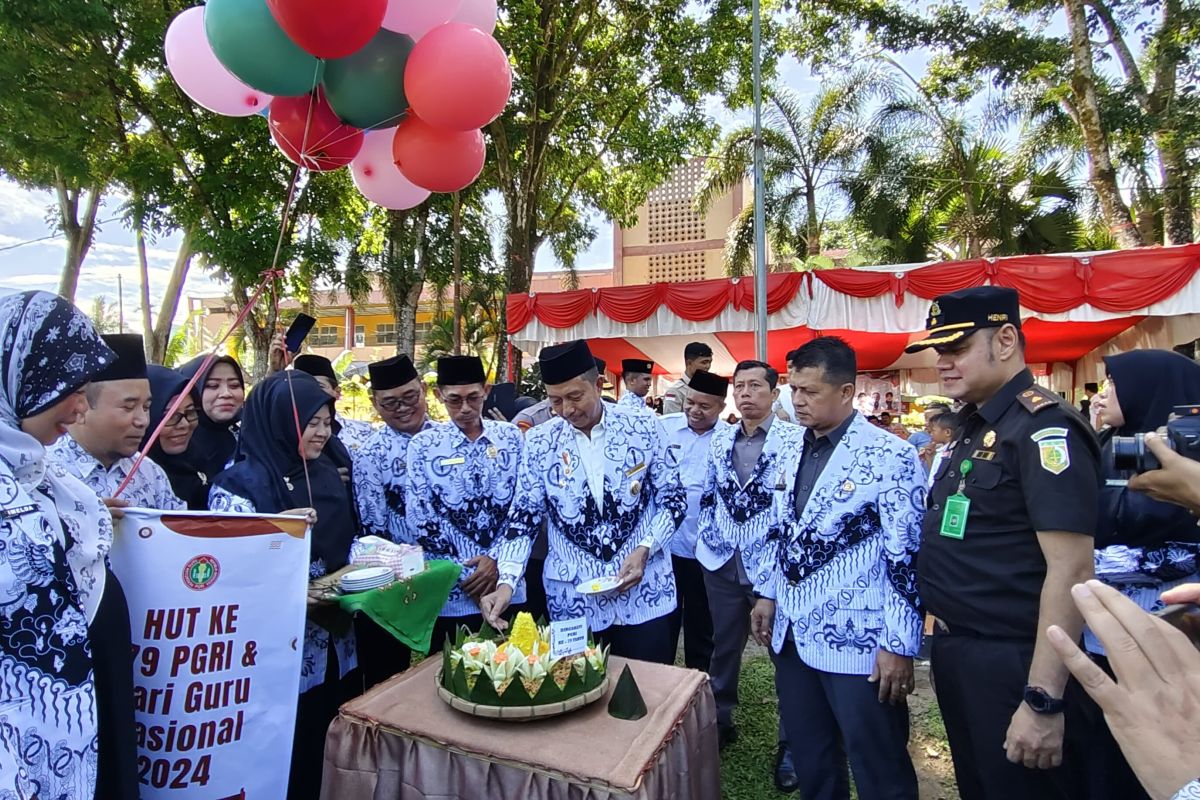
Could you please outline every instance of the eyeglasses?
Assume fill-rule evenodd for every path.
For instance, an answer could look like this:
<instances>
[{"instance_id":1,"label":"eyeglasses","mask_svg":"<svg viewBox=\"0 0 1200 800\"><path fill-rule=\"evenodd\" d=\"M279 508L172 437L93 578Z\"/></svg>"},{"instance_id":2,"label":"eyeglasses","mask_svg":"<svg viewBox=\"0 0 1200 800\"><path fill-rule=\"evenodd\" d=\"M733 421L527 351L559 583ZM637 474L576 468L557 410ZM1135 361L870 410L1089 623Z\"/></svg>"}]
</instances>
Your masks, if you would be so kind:
<instances>
[{"instance_id":1,"label":"eyeglasses","mask_svg":"<svg viewBox=\"0 0 1200 800\"><path fill-rule=\"evenodd\" d=\"M166 427L175 427L185 420L190 424L198 421L198 411L194 408L183 412L178 412L167 419Z\"/></svg>"},{"instance_id":2,"label":"eyeglasses","mask_svg":"<svg viewBox=\"0 0 1200 800\"><path fill-rule=\"evenodd\" d=\"M481 406L488 398L485 394L474 393L466 397L454 396L443 396L442 401L444 405L447 409L460 409L465 404L473 408Z\"/></svg>"},{"instance_id":3,"label":"eyeglasses","mask_svg":"<svg viewBox=\"0 0 1200 800\"><path fill-rule=\"evenodd\" d=\"M415 408L419 405L421 398L420 393L411 393L401 397L390 397L376 401L380 408L390 413L395 413L404 408Z\"/></svg>"}]
</instances>

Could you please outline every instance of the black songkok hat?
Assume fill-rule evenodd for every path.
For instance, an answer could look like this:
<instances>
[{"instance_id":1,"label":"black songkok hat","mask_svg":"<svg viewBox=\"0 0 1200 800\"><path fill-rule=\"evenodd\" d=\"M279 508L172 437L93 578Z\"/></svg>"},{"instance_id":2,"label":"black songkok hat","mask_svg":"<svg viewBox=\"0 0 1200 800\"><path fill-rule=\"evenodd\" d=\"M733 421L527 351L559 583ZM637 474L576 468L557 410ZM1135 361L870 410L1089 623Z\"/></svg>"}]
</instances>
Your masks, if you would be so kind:
<instances>
[{"instance_id":1,"label":"black songkok hat","mask_svg":"<svg viewBox=\"0 0 1200 800\"><path fill-rule=\"evenodd\" d=\"M107 334L102 337L104 341L117 357L104 371L92 378L93 382L135 379L144 379L148 377L143 338L140 334Z\"/></svg>"},{"instance_id":2,"label":"black songkok hat","mask_svg":"<svg viewBox=\"0 0 1200 800\"><path fill-rule=\"evenodd\" d=\"M584 340L576 340L564 344L548 346L542 349L539 355L539 361L543 383L548 386L559 385L600 367Z\"/></svg>"},{"instance_id":3,"label":"black songkok hat","mask_svg":"<svg viewBox=\"0 0 1200 800\"><path fill-rule=\"evenodd\" d=\"M729 378L721 376L702 370L698 370L693 375L689 383L689 388L691 391L726 399L729 383Z\"/></svg>"},{"instance_id":4,"label":"black songkok hat","mask_svg":"<svg viewBox=\"0 0 1200 800\"><path fill-rule=\"evenodd\" d=\"M295 369L316 377L327 377L336 387L339 382L331 361L322 355L306 354L295 358L293 365Z\"/></svg>"},{"instance_id":5,"label":"black songkok hat","mask_svg":"<svg viewBox=\"0 0 1200 800\"><path fill-rule=\"evenodd\" d=\"M640 359L624 359L622 362L622 370L625 375L634 374L652 374L654 366L654 362L650 360Z\"/></svg>"},{"instance_id":6,"label":"black songkok hat","mask_svg":"<svg viewBox=\"0 0 1200 800\"><path fill-rule=\"evenodd\" d=\"M391 358L369 364L368 369L372 390L387 390L402 386L418 378L418 374L410 357L406 355L398 355Z\"/></svg>"},{"instance_id":7,"label":"black songkok hat","mask_svg":"<svg viewBox=\"0 0 1200 800\"><path fill-rule=\"evenodd\" d=\"M929 347L955 342L981 329L1000 327L1006 324L1013 324L1019 329L1021 325L1019 298L1017 291L1011 288L992 286L982 286L964 289L937 297L931 305L926 325L928 337L907 346L905 353L916 353Z\"/></svg>"},{"instance_id":8,"label":"black songkok hat","mask_svg":"<svg viewBox=\"0 0 1200 800\"><path fill-rule=\"evenodd\" d=\"M437 359L437 385L442 386L454 386L486 383L486 379L483 364L480 358L476 356L445 356Z\"/></svg>"}]
</instances>

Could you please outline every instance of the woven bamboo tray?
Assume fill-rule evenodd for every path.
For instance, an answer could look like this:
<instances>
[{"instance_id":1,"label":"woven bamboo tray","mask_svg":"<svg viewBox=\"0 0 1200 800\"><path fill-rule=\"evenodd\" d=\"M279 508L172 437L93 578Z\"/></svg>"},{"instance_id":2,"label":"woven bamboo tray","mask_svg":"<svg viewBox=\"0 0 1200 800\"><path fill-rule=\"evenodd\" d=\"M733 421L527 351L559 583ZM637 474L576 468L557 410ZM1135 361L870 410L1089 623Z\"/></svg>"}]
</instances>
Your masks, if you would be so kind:
<instances>
[{"instance_id":1,"label":"woven bamboo tray","mask_svg":"<svg viewBox=\"0 0 1200 800\"><path fill-rule=\"evenodd\" d=\"M454 709L464 713L482 718L519 722L523 722L556 716L581 708L594 702L604 696L609 686L609 676L605 675L600 685L585 693L560 702L539 705L511 706L482 705L460 698L442 686L442 672L440 668L436 674L435 682L440 698Z\"/></svg>"}]
</instances>

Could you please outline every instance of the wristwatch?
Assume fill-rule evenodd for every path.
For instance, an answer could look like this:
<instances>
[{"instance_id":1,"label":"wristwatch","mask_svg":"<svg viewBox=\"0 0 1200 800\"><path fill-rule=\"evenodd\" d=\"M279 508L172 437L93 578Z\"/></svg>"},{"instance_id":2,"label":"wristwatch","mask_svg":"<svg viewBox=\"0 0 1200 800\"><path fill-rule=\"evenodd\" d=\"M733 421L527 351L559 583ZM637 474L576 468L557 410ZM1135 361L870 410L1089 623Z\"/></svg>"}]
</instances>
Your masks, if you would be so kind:
<instances>
[{"instance_id":1,"label":"wristwatch","mask_svg":"<svg viewBox=\"0 0 1200 800\"><path fill-rule=\"evenodd\" d=\"M1052 715L1062 713L1067 705L1063 699L1051 697L1043 688L1035 686L1025 686L1023 697L1025 703L1037 714Z\"/></svg>"}]
</instances>

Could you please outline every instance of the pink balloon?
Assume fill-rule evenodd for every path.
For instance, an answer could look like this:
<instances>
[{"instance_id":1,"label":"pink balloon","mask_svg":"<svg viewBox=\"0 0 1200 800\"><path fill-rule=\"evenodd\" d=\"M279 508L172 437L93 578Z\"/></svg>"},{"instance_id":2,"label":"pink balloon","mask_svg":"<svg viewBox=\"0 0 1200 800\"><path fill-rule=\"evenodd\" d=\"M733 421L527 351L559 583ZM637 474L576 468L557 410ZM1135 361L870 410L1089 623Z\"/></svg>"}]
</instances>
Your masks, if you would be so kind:
<instances>
[{"instance_id":1,"label":"pink balloon","mask_svg":"<svg viewBox=\"0 0 1200 800\"><path fill-rule=\"evenodd\" d=\"M448 21L458 12L462 0L388 0L388 6L383 21L383 27L389 30L408 34L417 40L431 29Z\"/></svg>"},{"instance_id":2,"label":"pink balloon","mask_svg":"<svg viewBox=\"0 0 1200 800\"><path fill-rule=\"evenodd\" d=\"M456 131L467 131L482 128L498 117L508 102L512 83L512 75L507 56L495 39L475 27L461 23L447 23L431 31L415 45L406 63L404 79L405 95L413 111L433 127Z\"/></svg>"},{"instance_id":3,"label":"pink balloon","mask_svg":"<svg viewBox=\"0 0 1200 800\"><path fill-rule=\"evenodd\" d=\"M231 74L219 61L211 49L205 31L204 6L195 6L184 11L174 18L166 32L164 50L168 68L173 78L186 95L203 108L225 116L241 117L261 113L273 100L272 96L249 87Z\"/></svg>"},{"instance_id":4,"label":"pink balloon","mask_svg":"<svg viewBox=\"0 0 1200 800\"><path fill-rule=\"evenodd\" d=\"M390 128L366 132L363 146L358 155L350 165L354 184L367 199L385 208L399 210L406 210L418 206L430 196L431 192L412 183L401 173L394 162L393 145L396 128Z\"/></svg>"},{"instance_id":5,"label":"pink balloon","mask_svg":"<svg viewBox=\"0 0 1200 800\"><path fill-rule=\"evenodd\" d=\"M490 34L494 32L497 22L498 11L497 0L462 0L458 11L450 21L464 23L477 28L485 33Z\"/></svg>"}]
</instances>

